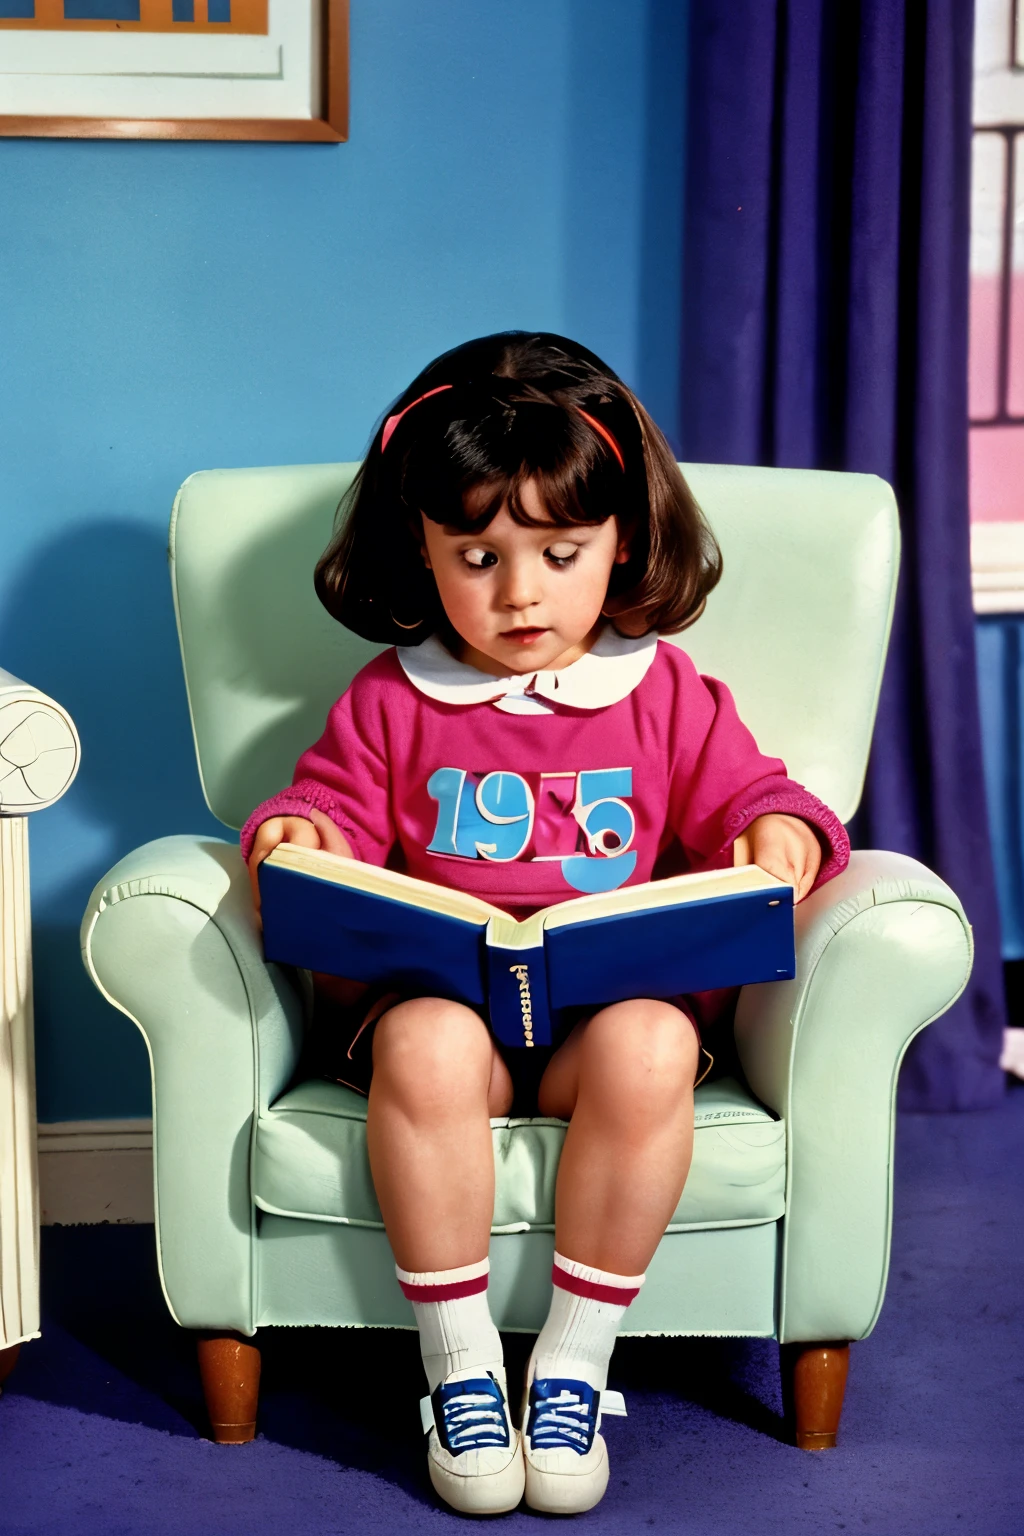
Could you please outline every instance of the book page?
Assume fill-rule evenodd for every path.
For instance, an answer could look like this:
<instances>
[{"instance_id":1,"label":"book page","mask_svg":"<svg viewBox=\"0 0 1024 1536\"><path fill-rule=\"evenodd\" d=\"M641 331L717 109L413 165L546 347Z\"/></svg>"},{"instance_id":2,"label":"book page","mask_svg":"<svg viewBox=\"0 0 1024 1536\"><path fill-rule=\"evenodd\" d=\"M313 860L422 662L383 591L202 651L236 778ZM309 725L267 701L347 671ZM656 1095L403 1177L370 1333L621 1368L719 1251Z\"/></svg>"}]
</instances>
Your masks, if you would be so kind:
<instances>
[{"instance_id":1,"label":"book page","mask_svg":"<svg viewBox=\"0 0 1024 1536\"><path fill-rule=\"evenodd\" d=\"M267 863L329 882L426 909L482 926L494 917L510 920L502 910L474 896L397 872L318 849L312 849L281 842L266 859Z\"/></svg>"},{"instance_id":2,"label":"book page","mask_svg":"<svg viewBox=\"0 0 1024 1536\"><path fill-rule=\"evenodd\" d=\"M754 865L676 876L610 892L573 898L519 920L480 898L398 872L319 850L282 842L268 857L267 862L320 879L426 909L482 926L490 922L489 942L512 948L540 944L542 930L617 914L702 900L754 890L793 889Z\"/></svg>"},{"instance_id":3,"label":"book page","mask_svg":"<svg viewBox=\"0 0 1024 1536\"><path fill-rule=\"evenodd\" d=\"M757 890L789 890L793 888L755 865L746 865L727 869L680 875L611 892L580 897L547 909L543 916L545 929L618 914L670 905L674 906Z\"/></svg>"}]
</instances>

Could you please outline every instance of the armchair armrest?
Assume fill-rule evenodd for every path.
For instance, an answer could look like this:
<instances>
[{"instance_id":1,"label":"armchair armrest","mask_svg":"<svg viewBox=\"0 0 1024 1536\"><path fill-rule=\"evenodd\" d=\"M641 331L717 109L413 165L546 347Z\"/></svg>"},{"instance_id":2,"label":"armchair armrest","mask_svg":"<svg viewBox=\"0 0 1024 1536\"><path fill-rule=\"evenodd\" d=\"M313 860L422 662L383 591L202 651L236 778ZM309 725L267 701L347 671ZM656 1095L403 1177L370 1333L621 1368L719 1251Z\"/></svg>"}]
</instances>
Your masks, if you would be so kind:
<instances>
[{"instance_id":1,"label":"armchair armrest","mask_svg":"<svg viewBox=\"0 0 1024 1536\"><path fill-rule=\"evenodd\" d=\"M81 928L84 965L100 991L140 1028L149 1050L153 1085L155 1197L158 1259L165 1295L172 1314L183 1326L253 1331L252 1256L255 1214L250 1185L250 1143L254 1115L278 1095L294 1071L302 1038L302 1001L288 973L264 962L245 869L236 845L212 839L169 837L144 845L118 863L93 891Z\"/></svg>"},{"instance_id":2,"label":"armchair armrest","mask_svg":"<svg viewBox=\"0 0 1024 1536\"><path fill-rule=\"evenodd\" d=\"M735 1042L752 1091L787 1121L787 1196L782 1241L778 1327L779 1342L859 1339L871 1332L884 1299L891 1229L893 1149L898 1068L911 1038L949 1007L966 985L972 962L972 936L963 910L954 893L922 864L892 852L855 852L847 870L796 908L797 974L794 981L744 988L737 1009Z\"/></svg>"}]
</instances>

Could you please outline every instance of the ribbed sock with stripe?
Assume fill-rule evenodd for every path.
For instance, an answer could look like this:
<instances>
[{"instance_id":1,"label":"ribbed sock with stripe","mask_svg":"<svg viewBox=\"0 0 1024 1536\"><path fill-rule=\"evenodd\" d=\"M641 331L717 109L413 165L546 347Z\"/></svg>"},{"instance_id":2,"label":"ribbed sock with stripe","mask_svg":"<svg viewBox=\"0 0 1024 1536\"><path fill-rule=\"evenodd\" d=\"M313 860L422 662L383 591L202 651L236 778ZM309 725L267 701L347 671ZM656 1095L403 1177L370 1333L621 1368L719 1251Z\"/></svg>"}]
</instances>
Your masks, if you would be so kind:
<instances>
[{"instance_id":1,"label":"ribbed sock with stripe","mask_svg":"<svg viewBox=\"0 0 1024 1536\"><path fill-rule=\"evenodd\" d=\"M585 1381L600 1392L607 1384L608 1367L621 1320L643 1283L645 1276L621 1276L577 1263L555 1253L552 1273L553 1291L549 1314L533 1350L533 1376L538 1379L563 1378Z\"/></svg>"},{"instance_id":2,"label":"ribbed sock with stripe","mask_svg":"<svg viewBox=\"0 0 1024 1536\"><path fill-rule=\"evenodd\" d=\"M419 1332L421 1354L430 1393L452 1373L473 1369L496 1372L502 1368L503 1356L500 1337L489 1313L487 1294L489 1260L485 1258L477 1263L440 1272L407 1272L396 1265L396 1272L402 1291L412 1304Z\"/></svg>"}]
</instances>

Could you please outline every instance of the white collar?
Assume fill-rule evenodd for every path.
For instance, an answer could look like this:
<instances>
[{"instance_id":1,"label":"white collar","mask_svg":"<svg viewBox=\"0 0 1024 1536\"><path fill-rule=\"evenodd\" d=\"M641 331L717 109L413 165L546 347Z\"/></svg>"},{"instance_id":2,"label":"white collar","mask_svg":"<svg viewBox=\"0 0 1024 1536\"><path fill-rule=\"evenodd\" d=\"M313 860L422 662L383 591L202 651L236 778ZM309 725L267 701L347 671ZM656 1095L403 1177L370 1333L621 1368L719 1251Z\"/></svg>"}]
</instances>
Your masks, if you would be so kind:
<instances>
[{"instance_id":1,"label":"white collar","mask_svg":"<svg viewBox=\"0 0 1024 1536\"><path fill-rule=\"evenodd\" d=\"M589 709L604 707L621 701L638 686L655 658L658 640L657 633L635 638L622 637L609 623L589 652L565 668L502 678L494 677L455 659L436 635L413 647L396 647L396 655L407 677L422 694L441 702L467 706L491 701L505 712L520 714L545 714L553 712L543 700L574 708Z\"/></svg>"}]
</instances>

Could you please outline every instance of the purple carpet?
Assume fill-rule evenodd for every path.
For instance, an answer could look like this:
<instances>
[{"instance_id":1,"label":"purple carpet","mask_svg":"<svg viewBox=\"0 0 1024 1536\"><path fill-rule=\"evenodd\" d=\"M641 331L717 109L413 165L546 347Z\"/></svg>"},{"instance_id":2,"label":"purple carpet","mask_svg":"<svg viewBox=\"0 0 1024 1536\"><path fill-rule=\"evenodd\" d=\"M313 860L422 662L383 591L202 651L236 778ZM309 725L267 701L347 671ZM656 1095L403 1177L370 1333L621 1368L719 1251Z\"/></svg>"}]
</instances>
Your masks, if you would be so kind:
<instances>
[{"instance_id":1,"label":"purple carpet","mask_svg":"<svg viewBox=\"0 0 1024 1536\"><path fill-rule=\"evenodd\" d=\"M1017 1088L1000 1108L972 1114L903 1117L898 1132L896 1217L888 1300L874 1336L854 1348L839 1448L831 1453L803 1454L783 1441L776 1347L765 1341L624 1340L613 1361L612 1384L626 1392L630 1418L607 1424L613 1478L604 1503L580 1521L593 1532L692 1531L703 1536L844 1531L882 1536L1019 1536L1024 1530L1024 1089ZM426 1480L416 1403L422 1385L413 1335L283 1329L262 1334L264 1369L259 1438L247 1447L218 1447L201 1438L202 1408L190 1339L170 1322L158 1292L150 1227L51 1228L44 1232L44 1336L26 1348L0 1405L0 1534L8 1536L328 1536L344 1532L439 1531L458 1518L437 1504ZM519 1510L501 1526L510 1533L540 1529L545 1518ZM511 1339L510 1378L522 1366L527 1340Z\"/></svg>"}]
</instances>

